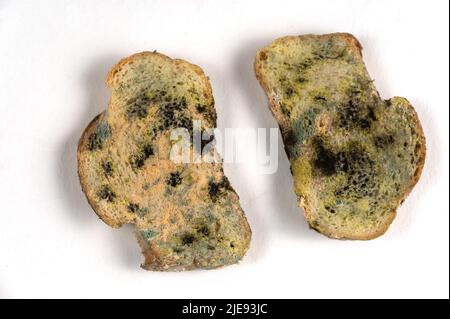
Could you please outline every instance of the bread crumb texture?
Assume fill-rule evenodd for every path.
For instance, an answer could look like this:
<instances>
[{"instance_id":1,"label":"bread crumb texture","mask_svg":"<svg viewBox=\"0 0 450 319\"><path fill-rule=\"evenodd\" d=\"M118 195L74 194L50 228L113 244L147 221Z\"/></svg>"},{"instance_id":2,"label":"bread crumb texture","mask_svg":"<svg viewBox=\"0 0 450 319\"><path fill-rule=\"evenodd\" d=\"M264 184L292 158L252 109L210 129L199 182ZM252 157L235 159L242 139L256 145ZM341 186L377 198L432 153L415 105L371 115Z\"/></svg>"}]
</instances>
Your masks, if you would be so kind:
<instances>
[{"instance_id":1,"label":"bread crumb texture","mask_svg":"<svg viewBox=\"0 0 450 319\"><path fill-rule=\"evenodd\" d=\"M256 74L269 98L271 108L280 125L286 151L290 160L295 190L308 222L312 228L332 238L353 239L371 239L381 235L385 232L394 218L398 207L418 180L424 163L425 153L425 139L416 112L408 101L400 96L386 100L381 99L362 59L361 46L356 38L349 34L336 33L324 35L291 36L278 39L257 53L255 65Z\"/></svg>"},{"instance_id":2,"label":"bread crumb texture","mask_svg":"<svg viewBox=\"0 0 450 319\"><path fill-rule=\"evenodd\" d=\"M119 227L130 222L135 225L137 236L145 258L142 267L149 270L172 271L215 268L236 263L242 259L250 245L251 231L244 214L239 204L239 199L223 172L222 163L176 164L169 159L170 150L174 142L170 140L171 129L182 127L193 133L192 120L201 120L203 127L212 128L216 127L216 115L212 93L208 79L199 67L182 60L176 60L155 52L143 52L121 60L109 73L107 83L113 92L107 110L95 118L86 129L81 138L78 149L78 170L82 188L92 208L104 222L113 227Z\"/></svg>"}]
</instances>

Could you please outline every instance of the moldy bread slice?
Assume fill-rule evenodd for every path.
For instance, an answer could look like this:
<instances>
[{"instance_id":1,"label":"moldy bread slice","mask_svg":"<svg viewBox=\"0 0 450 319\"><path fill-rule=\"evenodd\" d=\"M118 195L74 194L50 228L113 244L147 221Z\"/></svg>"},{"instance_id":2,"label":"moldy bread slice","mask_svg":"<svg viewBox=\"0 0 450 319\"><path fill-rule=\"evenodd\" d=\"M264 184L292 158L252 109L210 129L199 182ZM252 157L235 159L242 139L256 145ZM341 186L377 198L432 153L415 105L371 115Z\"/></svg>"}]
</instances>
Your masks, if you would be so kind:
<instances>
[{"instance_id":1,"label":"moldy bread slice","mask_svg":"<svg viewBox=\"0 0 450 319\"><path fill-rule=\"evenodd\" d=\"M371 239L384 234L396 215L396 210L417 182L423 168L425 156L425 138L417 115L413 107L405 98L395 97L388 100L381 99L366 69L361 53L362 47L353 35L342 33L320 35L289 36L278 39L257 53L255 64L256 75L269 99L270 107L280 126L294 181L294 188L309 224L314 229L332 238L353 239Z\"/></svg>"},{"instance_id":2,"label":"moldy bread slice","mask_svg":"<svg viewBox=\"0 0 450 319\"><path fill-rule=\"evenodd\" d=\"M223 172L222 163L176 163L168 159L172 144L170 137L173 128L185 128L192 134L192 120L201 120L204 127L212 128L216 127L216 115L211 87L208 79L198 66L154 52L142 52L121 60L110 72L107 79L112 95L107 110L95 118L87 127L81 138L78 149L78 170L82 188L92 208L105 223L112 227L119 227L130 222L135 225L137 236L145 257L142 267L149 270L170 271L188 270L197 268L210 269L236 263L242 259L250 245L251 231L240 205L238 197Z\"/></svg>"}]
</instances>

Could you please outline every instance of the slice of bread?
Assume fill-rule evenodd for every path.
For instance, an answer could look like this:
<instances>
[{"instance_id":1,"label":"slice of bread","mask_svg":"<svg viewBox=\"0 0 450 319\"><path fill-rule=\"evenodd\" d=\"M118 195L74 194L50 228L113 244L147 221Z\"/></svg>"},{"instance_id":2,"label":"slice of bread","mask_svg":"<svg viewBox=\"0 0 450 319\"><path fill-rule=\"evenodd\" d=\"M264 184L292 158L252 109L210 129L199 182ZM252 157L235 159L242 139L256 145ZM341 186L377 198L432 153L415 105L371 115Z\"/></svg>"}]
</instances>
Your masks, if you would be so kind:
<instances>
[{"instance_id":1,"label":"slice of bread","mask_svg":"<svg viewBox=\"0 0 450 319\"><path fill-rule=\"evenodd\" d=\"M202 128L214 128L216 124L216 115L210 83L200 67L181 60L173 59L155 52L142 52L121 60L110 72L107 78L107 84L113 92L107 110L95 118L87 127L80 140L78 150L78 171L83 191L93 209L106 224L115 228L130 222L135 225L137 236L145 257L142 267L149 270L168 271L188 270L197 268L210 269L236 263L242 259L248 249L251 237L251 231L240 205L238 197L223 172L222 163L176 163L169 158L173 143L170 138L171 130L177 128L186 128L192 137L193 127L192 120L202 120ZM192 156L194 150L191 144L189 151Z\"/></svg>"},{"instance_id":2,"label":"slice of bread","mask_svg":"<svg viewBox=\"0 0 450 319\"><path fill-rule=\"evenodd\" d=\"M287 154L291 164L295 191L310 227L332 238L368 240L379 236L386 231L396 215L396 210L419 179L425 160L425 138L416 112L406 98L396 97L386 100L381 99L365 67L361 53L362 47L353 35L342 33L322 35L289 36L278 39L257 53L255 64L256 76L268 96L270 107L280 126Z\"/></svg>"}]
</instances>

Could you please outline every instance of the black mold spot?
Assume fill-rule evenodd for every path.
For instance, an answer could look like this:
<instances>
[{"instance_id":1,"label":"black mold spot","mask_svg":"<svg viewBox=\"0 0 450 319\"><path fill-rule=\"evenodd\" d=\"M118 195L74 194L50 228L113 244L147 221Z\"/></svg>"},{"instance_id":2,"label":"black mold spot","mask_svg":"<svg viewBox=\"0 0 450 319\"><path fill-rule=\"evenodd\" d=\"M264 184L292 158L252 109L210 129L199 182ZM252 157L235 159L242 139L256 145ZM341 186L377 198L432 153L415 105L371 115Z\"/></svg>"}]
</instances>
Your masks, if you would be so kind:
<instances>
[{"instance_id":1,"label":"black mold spot","mask_svg":"<svg viewBox=\"0 0 450 319\"><path fill-rule=\"evenodd\" d=\"M368 116L369 120L373 121L377 121L377 120L374 108L370 106L368 108Z\"/></svg>"},{"instance_id":2,"label":"black mold spot","mask_svg":"<svg viewBox=\"0 0 450 319\"><path fill-rule=\"evenodd\" d=\"M95 132L90 134L88 144L88 149L91 151L102 148L102 140L98 139L98 138Z\"/></svg>"},{"instance_id":3,"label":"black mold spot","mask_svg":"<svg viewBox=\"0 0 450 319\"><path fill-rule=\"evenodd\" d=\"M205 118L211 122L214 127L217 125L217 115L215 111L214 110L214 106L210 107L208 111L208 106L204 104L197 104L195 107L197 111L197 112L202 113Z\"/></svg>"},{"instance_id":4,"label":"black mold spot","mask_svg":"<svg viewBox=\"0 0 450 319\"><path fill-rule=\"evenodd\" d=\"M165 130L171 128L177 128L182 127L186 128L190 131L192 131L192 121L186 114L187 101L185 97L183 97L178 99L168 95L166 91L158 91L153 94L150 99L145 92L139 96L134 100L129 103L126 112L127 119L140 118L145 118L148 114L148 108L151 103L159 103L158 114L160 121L159 130Z\"/></svg>"},{"instance_id":5,"label":"black mold spot","mask_svg":"<svg viewBox=\"0 0 450 319\"><path fill-rule=\"evenodd\" d=\"M129 104L126 110L126 115L129 119L134 118L145 118L148 114L148 108L152 100L148 98L145 94L142 94Z\"/></svg>"},{"instance_id":6,"label":"black mold spot","mask_svg":"<svg viewBox=\"0 0 450 319\"><path fill-rule=\"evenodd\" d=\"M190 245L196 241L197 241L197 239L194 235L189 233L186 233L181 236L181 241L183 246Z\"/></svg>"},{"instance_id":7,"label":"black mold spot","mask_svg":"<svg viewBox=\"0 0 450 319\"><path fill-rule=\"evenodd\" d=\"M314 100L319 101L327 101L327 100L324 96L320 95L316 95L315 97L314 95Z\"/></svg>"},{"instance_id":8,"label":"black mold spot","mask_svg":"<svg viewBox=\"0 0 450 319\"><path fill-rule=\"evenodd\" d=\"M205 112L206 108L206 106L201 104L197 104L196 106L196 110L200 113L201 113Z\"/></svg>"},{"instance_id":9,"label":"black mold spot","mask_svg":"<svg viewBox=\"0 0 450 319\"><path fill-rule=\"evenodd\" d=\"M340 121L339 126L342 128L348 128L352 122L354 122L357 120L359 108L352 99L350 102L344 107L340 117Z\"/></svg>"},{"instance_id":10,"label":"black mold spot","mask_svg":"<svg viewBox=\"0 0 450 319\"><path fill-rule=\"evenodd\" d=\"M342 128L350 129L352 128L369 129L374 121L377 121L375 112L376 102L372 101L367 97L364 97L362 93L369 89L371 81L364 79L356 79L356 84L353 86L346 92L348 96L348 104L342 105L342 111L339 120L339 126Z\"/></svg>"},{"instance_id":11,"label":"black mold spot","mask_svg":"<svg viewBox=\"0 0 450 319\"><path fill-rule=\"evenodd\" d=\"M316 157L313 163L316 168L323 174L328 176L336 173L336 168L338 160L337 156L332 152L324 147L322 140L318 139L314 141L316 152Z\"/></svg>"},{"instance_id":12,"label":"black mold spot","mask_svg":"<svg viewBox=\"0 0 450 319\"><path fill-rule=\"evenodd\" d=\"M108 185L103 185L100 189L97 194L100 198L105 200L108 202L112 202L115 200L116 196L116 195L111 189Z\"/></svg>"},{"instance_id":13,"label":"black mold spot","mask_svg":"<svg viewBox=\"0 0 450 319\"><path fill-rule=\"evenodd\" d=\"M87 146L90 151L93 151L98 149L102 149L104 140L109 138L111 136L111 132L109 124L107 122L103 122L99 124L98 124L95 131L89 136L88 144Z\"/></svg>"},{"instance_id":14,"label":"black mold spot","mask_svg":"<svg viewBox=\"0 0 450 319\"><path fill-rule=\"evenodd\" d=\"M351 98L348 104L344 106L340 118L339 127L349 129L355 127L365 130L370 128L373 122L377 120L375 114L374 109L371 107L365 108L358 99Z\"/></svg>"},{"instance_id":15,"label":"black mold spot","mask_svg":"<svg viewBox=\"0 0 450 319\"><path fill-rule=\"evenodd\" d=\"M297 142L297 138L293 130L289 130L285 132L284 137L284 143L287 149L294 147Z\"/></svg>"},{"instance_id":16,"label":"black mold spot","mask_svg":"<svg viewBox=\"0 0 450 319\"><path fill-rule=\"evenodd\" d=\"M370 128L371 124L371 122L366 119L360 119L359 124L359 125L362 129L366 129Z\"/></svg>"},{"instance_id":17,"label":"black mold spot","mask_svg":"<svg viewBox=\"0 0 450 319\"><path fill-rule=\"evenodd\" d=\"M166 181L167 185L171 186L172 187L176 187L176 186L181 184L182 182L182 177L181 177L179 172L171 172Z\"/></svg>"},{"instance_id":18,"label":"black mold spot","mask_svg":"<svg viewBox=\"0 0 450 319\"><path fill-rule=\"evenodd\" d=\"M145 216L148 212L148 208L141 208L138 204L130 202L127 207L127 210L132 213L138 214L141 217Z\"/></svg>"},{"instance_id":19,"label":"black mold spot","mask_svg":"<svg viewBox=\"0 0 450 319\"><path fill-rule=\"evenodd\" d=\"M288 98L291 97L294 92L294 90L290 87L289 86L286 90L286 95Z\"/></svg>"},{"instance_id":20,"label":"black mold spot","mask_svg":"<svg viewBox=\"0 0 450 319\"><path fill-rule=\"evenodd\" d=\"M112 176L113 174L113 166L111 161L110 160L106 160L101 163L101 165L102 169L106 177L107 176Z\"/></svg>"},{"instance_id":21,"label":"black mold spot","mask_svg":"<svg viewBox=\"0 0 450 319\"><path fill-rule=\"evenodd\" d=\"M160 130L165 130L171 128L186 128L190 133L193 129L191 118L186 115L186 109L187 105L186 98L182 97L181 99L168 99L167 103L163 103L158 110L158 114L161 119L161 123L159 127Z\"/></svg>"},{"instance_id":22,"label":"black mold spot","mask_svg":"<svg viewBox=\"0 0 450 319\"><path fill-rule=\"evenodd\" d=\"M313 60L314 59L308 58L306 59L300 63L299 63L298 67L303 70L305 70L310 67L310 66L314 64L315 61Z\"/></svg>"},{"instance_id":23,"label":"black mold spot","mask_svg":"<svg viewBox=\"0 0 450 319\"><path fill-rule=\"evenodd\" d=\"M232 190L231 184L230 183L227 177L225 175L222 179L221 184L220 183L221 188L228 190Z\"/></svg>"},{"instance_id":24,"label":"black mold spot","mask_svg":"<svg viewBox=\"0 0 450 319\"><path fill-rule=\"evenodd\" d=\"M336 196L352 197L360 198L372 194L375 190L375 171L374 162L364 150L358 145L349 145L348 150L338 152L334 152L326 148L320 138L316 138L314 142L316 150L316 158L313 160L313 164L320 173L326 176L330 176L339 172L344 172L347 177L347 182L339 189L335 193Z\"/></svg>"},{"instance_id":25,"label":"black mold spot","mask_svg":"<svg viewBox=\"0 0 450 319\"><path fill-rule=\"evenodd\" d=\"M374 162L364 150L357 146L352 146L349 151L345 155L345 159L347 164L347 168L345 171L348 175L347 183L340 189L335 192L336 196L360 198L367 196L372 196L376 190L375 183L376 170L375 172Z\"/></svg>"},{"instance_id":26,"label":"black mold spot","mask_svg":"<svg viewBox=\"0 0 450 319\"><path fill-rule=\"evenodd\" d=\"M383 149L388 146L394 143L395 140L393 135L391 134L382 134L384 135L379 135L375 137L374 138L374 145L379 149Z\"/></svg>"},{"instance_id":27,"label":"black mold spot","mask_svg":"<svg viewBox=\"0 0 450 319\"><path fill-rule=\"evenodd\" d=\"M197 233L204 236L208 237L210 235L210 231L208 226L206 224L202 224L197 230Z\"/></svg>"},{"instance_id":28,"label":"black mold spot","mask_svg":"<svg viewBox=\"0 0 450 319\"><path fill-rule=\"evenodd\" d=\"M215 126L216 126L217 116L214 110L214 108L212 105L211 109L214 111L209 111L208 113L208 109L207 105L203 104L197 104L196 107L197 112L198 112L204 115L206 119L207 119Z\"/></svg>"},{"instance_id":29,"label":"black mold spot","mask_svg":"<svg viewBox=\"0 0 450 319\"><path fill-rule=\"evenodd\" d=\"M224 190L232 190L231 186L228 179L224 176L222 180L218 183L211 180L208 184L208 192L210 197L213 202L216 202Z\"/></svg>"},{"instance_id":30,"label":"black mold spot","mask_svg":"<svg viewBox=\"0 0 450 319\"><path fill-rule=\"evenodd\" d=\"M134 203L129 203L127 207L128 211L132 213L134 213L138 212L140 208L138 204Z\"/></svg>"},{"instance_id":31,"label":"black mold spot","mask_svg":"<svg viewBox=\"0 0 450 319\"><path fill-rule=\"evenodd\" d=\"M203 139L202 137L201 142L201 149L203 152L204 147L213 141L214 141L214 137L215 138L213 134L211 134L208 139ZM202 135L203 137L203 134Z\"/></svg>"},{"instance_id":32,"label":"black mold spot","mask_svg":"<svg viewBox=\"0 0 450 319\"><path fill-rule=\"evenodd\" d=\"M143 149L143 153L146 158L147 158L154 154L152 146L149 144L145 144L147 145L144 145Z\"/></svg>"},{"instance_id":33,"label":"black mold spot","mask_svg":"<svg viewBox=\"0 0 450 319\"><path fill-rule=\"evenodd\" d=\"M213 201L214 203L217 199L219 194L220 187L219 189L219 184L218 184L214 182L209 182L208 187L208 192L210 197Z\"/></svg>"},{"instance_id":34,"label":"black mold spot","mask_svg":"<svg viewBox=\"0 0 450 319\"><path fill-rule=\"evenodd\" d=\"M291 113L289 109L286 107L285 103L281 102L279 103L282 113L289 117L290 117L290 113Z\"/></svg>"},{"instance_id":35,"label":"black mold spot","mask_svg":"<svg viewBox=\"0 0 450 319\"><path fill-rule=\"evenodd\" d=\"M130 163L132 167L132 168L137 169L141 168L145 165L145 160L154 154L153 148L151 144L144 144L141 148L141 150L137 153L139 154L135 154L130 157Z\"/></svg>"}]
</instances>

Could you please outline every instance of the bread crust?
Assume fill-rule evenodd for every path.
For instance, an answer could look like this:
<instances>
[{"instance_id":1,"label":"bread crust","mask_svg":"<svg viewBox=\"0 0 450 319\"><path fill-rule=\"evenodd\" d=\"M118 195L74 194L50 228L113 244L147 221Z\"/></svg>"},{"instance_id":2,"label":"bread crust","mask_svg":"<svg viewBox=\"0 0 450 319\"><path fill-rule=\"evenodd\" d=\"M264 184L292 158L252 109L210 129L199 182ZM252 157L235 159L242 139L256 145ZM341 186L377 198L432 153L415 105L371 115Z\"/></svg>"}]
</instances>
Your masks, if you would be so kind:
<instances>
[{"instance_id":1,"label":"bread crust","mask_svg":"<svg viewBox=\"0 0 450 319\"><path fill-rule=\"evenodd\" d=\"M266 47L258 51L256 55L254 66L256 77L268 98L269 106L279 125L282 133L286 132L290 129L290 125L286 118L281 111L274 95L270 88L269 84L262 70L262 63L266 58L266 51L271 47L286 41L299 38L305 39L310 38L325 38L340 37L346 41L351 49L358 53L361 58L363 48L360 42L352 34L346 33L332 33L323 35L312 35L312 34L296 36L287 36L276 39ZM358 235L346 236L338 232L328 232L321 230L319 232L330 238L337 239L371 240L380 236L386 232L396 216L397 210L401 203L405 200L419 180L424 166L426 154L426 139L419 119L417 113L412 105L408 102L407 107L413 111L415 125L420 137L421 142L420 145L418 165L410 184L406 188L405 192L399 196L398 200L399 204L381 229L371 233ZM307 203L307 199L297 194L299 206L303 209L304 215L313 230L314 229L310 224L312 209Z\"/></svg>"},{"instance_id":2,"label":"bread crust","mask_svg":"<svg viewBox=\"0 0 450 319\"><path fill-rule=\"evenodd\" d=\"M83 132L78 144L77 151L77 170L80 182L81 188L86 197L87 200L92 209L101 220L111 227L115 228L119 228L123 225L116 222L112 219L105 215L99 213L97 206L88 194L87 186L86 177L81 168L81 153L83 148L86 147L90 133L96 125L98 121L104 113L104 111L93 118L86 128Z\"/></svg>"}]
</instances>

